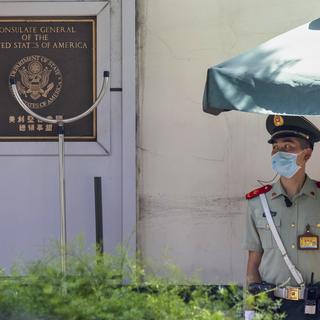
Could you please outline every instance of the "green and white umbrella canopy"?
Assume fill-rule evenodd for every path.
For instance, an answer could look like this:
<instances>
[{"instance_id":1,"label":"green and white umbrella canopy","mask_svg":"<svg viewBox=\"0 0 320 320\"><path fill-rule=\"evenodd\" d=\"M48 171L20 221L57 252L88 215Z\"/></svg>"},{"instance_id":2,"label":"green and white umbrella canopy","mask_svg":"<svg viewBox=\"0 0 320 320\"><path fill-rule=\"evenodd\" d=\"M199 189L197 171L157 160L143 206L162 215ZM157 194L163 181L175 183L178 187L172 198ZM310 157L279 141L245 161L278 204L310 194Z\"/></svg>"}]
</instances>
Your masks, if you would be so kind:
<instances>
[{"instance_id":1,"label":"green and white umbrella canopy","mask_svg":"<svg viewBox=\"0 0 320 320\"><path fill-rule=\"evenodd\" d=\"M203 111L216 115L224 111L234 110L267 114L306 115L320 115L320 18L276 37L249 51L213 67L208 70L203 102Z\"/></svg>"}]
</instances>

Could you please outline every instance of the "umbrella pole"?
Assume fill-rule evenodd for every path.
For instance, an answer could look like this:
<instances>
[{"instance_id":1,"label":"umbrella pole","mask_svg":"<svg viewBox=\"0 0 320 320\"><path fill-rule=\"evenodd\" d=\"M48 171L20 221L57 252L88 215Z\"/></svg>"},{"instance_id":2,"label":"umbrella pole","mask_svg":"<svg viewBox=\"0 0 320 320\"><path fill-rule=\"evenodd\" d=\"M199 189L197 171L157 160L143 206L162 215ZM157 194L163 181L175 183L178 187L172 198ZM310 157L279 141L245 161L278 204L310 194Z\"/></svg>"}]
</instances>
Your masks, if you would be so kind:
<instances>
[{"instance_id":1,"label":"umbrella pole","mask_svg":"<svg viewBox=\"0 0 320 320\"><path fill-rule=\"evenodd\" d=\"M64 151L64 123L59 121L58 126L58 132L59 154L59 179L60 201L60 214L61 212L60 221L60 247L61 265L61 269L62 273L66 273L66 249L67 244L66 225L66 212L65 189L65 167L64 162L65 158Z\"/></svg>"}]
</instances>

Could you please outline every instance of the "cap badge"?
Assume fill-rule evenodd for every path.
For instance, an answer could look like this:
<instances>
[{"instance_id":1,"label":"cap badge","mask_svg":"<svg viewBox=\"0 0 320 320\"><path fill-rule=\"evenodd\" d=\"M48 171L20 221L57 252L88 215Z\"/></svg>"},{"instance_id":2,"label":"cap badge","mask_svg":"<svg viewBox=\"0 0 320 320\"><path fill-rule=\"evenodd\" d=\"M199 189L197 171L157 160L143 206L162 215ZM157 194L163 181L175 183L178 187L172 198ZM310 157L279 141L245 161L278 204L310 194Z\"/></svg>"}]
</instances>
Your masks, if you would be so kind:
<instances>
[{"instance_id":1,"label":"cap badge","mask_svg":"<svg viewBox=\"0 0 320 320\"><path fill-rule=\"evenodd\" d=\"M279 115L275 115L274 118L274 124L276 127L283 126L284 122L284 121L283 117Z\"/></svg>"}]
</instances>

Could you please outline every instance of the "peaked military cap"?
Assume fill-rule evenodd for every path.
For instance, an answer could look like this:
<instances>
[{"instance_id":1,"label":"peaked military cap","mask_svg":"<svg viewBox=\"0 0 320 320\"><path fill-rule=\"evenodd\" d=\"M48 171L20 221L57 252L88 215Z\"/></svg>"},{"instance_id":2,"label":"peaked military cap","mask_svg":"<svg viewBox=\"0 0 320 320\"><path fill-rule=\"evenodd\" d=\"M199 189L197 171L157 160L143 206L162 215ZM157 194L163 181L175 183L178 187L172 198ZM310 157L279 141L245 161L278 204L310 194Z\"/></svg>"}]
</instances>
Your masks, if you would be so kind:
<instances>
[{"instance_id":1,"label":"peaked military cap","mask_svg":"<svg viewBox=\"0 0 320 320\"><path fill-rule=\"evenodd\" d=\"M267 142L273 144L277 138L290 137L298 137L302 138L306 140L310 143L312 149L314 143L320 141L320 132L318 128L306 118L301 116L291 116L273 115L269 115L266 121L266 127L271 136L270 140Z\"/></svg>"}]
</instances>

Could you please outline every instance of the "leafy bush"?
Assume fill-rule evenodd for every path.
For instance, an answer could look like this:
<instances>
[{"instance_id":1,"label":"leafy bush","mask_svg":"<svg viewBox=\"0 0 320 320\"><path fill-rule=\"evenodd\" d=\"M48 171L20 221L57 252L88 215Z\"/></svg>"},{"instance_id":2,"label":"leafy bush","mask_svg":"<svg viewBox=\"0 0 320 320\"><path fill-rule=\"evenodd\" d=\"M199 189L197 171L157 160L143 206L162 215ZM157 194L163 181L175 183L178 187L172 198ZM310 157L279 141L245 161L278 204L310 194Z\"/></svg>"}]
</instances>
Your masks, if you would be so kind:
<instances>
[{"instance_id":1,"label":"leafy bush","mask_svg":"<svg viewBox=\"0 0 320 320\"><path fill-rule=\"evenodd\" d=\"M118 254L112 256L107 254L99 255L85 253L82 246L73 244L68 250L68 269L66 274L61 273L58 248L47 254L41 259L25 265L13 268L8 277L2 272L0 282L0 319L24 320L28 319L37 320L43 319L50 320L186 320L190 319L199 320L242 319L243 301L242 290L235 285L231 285L226 287L201 285L193 280L183 279L185 284L181 285L181 277L159 277L145 273L144 269L128 257L124 250L119 250ZM255 319L281 319L280 315L276 313L277 304L269 300L266 294L262 294L255 296L247 296L247 303L256 306L257 314Z\"/></svg>"}]
</instances>

